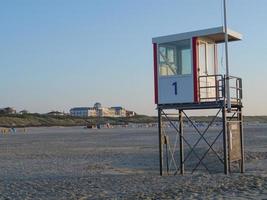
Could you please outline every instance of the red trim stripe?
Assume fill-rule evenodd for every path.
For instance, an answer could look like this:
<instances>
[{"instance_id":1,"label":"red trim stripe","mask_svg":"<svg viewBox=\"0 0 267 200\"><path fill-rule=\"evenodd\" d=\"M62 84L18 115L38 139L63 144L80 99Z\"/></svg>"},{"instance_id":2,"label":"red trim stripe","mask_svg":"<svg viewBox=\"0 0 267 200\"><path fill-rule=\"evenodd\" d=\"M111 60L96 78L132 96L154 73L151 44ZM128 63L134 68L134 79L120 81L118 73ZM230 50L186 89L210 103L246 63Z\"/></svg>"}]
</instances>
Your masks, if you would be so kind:
<instances>
[{"instance_id":1,"label":"red trim stripe","mask_svg":"<svg viewBox=\"0 0 267 200\"><path fill-rule=\"evenodd\" d=\"M193 71L194 87L194 101L195 103L199 102L198 93L198 60L197 43L197 37L193 37L192 40L192 45L193 49L192 47L193 53Z\"/></svg>"},{"instance_id":2,"label":"red trim stripe","mask_svg":"<svg viewBox=\"0 0 267 200\"><path fill-rule=\"evenodd\" d=\"M155 99L154 97L155 104L158 104L158 68L157 70L158 66L157 68L158 63L157 54L157 44L155 43L153 43L153 48L154 64L154 93L155 97L154 95Z\"/></svg>"}]
</instances>

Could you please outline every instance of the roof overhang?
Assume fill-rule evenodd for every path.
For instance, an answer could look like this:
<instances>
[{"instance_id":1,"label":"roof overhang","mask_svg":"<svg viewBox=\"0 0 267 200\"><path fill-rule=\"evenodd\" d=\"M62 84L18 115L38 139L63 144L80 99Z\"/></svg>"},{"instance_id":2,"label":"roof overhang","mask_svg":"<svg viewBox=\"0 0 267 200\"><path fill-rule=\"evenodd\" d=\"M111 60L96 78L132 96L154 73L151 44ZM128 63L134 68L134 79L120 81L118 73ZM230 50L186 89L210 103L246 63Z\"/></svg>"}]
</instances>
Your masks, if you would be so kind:
<instances>
[{"instance_id":1,"label":"roof overhang","mask_svg":"<svg viewBox=\"0 0 267 200\"><path fill-rule=\"evenodd\" d=\"M221 27L218 27L200 30L196 31L188 32L177 34L170 35L158 37L153 38L152 41L153 43L157 43L157 44L170 42L183 40L188 39L190 39L194 37L204 37L214 41L216 43L221 43L225 41L225 29L222 25ZM242 35L239 33L229 29L227 29L228 37L228 41L237 41L242 39Z\"/></svg>"}]
</instances>

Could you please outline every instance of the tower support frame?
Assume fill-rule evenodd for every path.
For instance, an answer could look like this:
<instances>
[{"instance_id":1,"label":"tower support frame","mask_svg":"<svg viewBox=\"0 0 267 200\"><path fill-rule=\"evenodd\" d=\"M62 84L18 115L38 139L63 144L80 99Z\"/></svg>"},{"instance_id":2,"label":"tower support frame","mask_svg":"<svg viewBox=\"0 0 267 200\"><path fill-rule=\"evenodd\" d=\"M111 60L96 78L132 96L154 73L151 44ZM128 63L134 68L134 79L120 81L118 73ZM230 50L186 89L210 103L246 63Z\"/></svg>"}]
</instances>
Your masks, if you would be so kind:
<instances>
[{"instance_id":1,"label":"tower support frame","mask_svg":"<svg viewBox=\"0 0 267 200\"><path fill-rule=\"evenodd\" d=\"M231 112L227 112L227 106L224 99L214 102L195 103L158 105L158 122L159 144L159 153L160 175L163 175L166 168L166 174L172 174L176 175L179 171L181 175L185 174L185 165L192 153L198 160L197 164L190 170L193 173L198 170L199 166L202 165L208 173L213 173L203 161L211 150L223 165L223 171L225 174L229 174L231 169L231 164L235 161L239 161L239 169L241 173L244 173L244 153L243 130L242 104L237 103L231 105ZM208 110L210 109L217 110L216 114L208 124L206 128L202 131L196 126L194 122L186 113L186 111L193 110ZM233 122L238 124L240 132L240 148L239 146L240 151L238 155L238 160L231 160L229 156L231 152L230 145L232 137L228 136L232 133L228 125ZM172 150L171 151L169 141L172 138L165 139L167 138L166 131L163 130L166 122L174 129L177 135L176 139L179 140L179 160L179 164L176 163L174 152L176 150L176 140ZM185 137L184 124L185 118L193 128L200 138L192 146ZM205 137L206 134L209 130L220 117L221 119L221 128L218 132L213 142L208 142ZM223 158L215 151L214 146L218 139L222 134ZM208 148L200 157L197 151L197 147L200 141L204 141ZM174 121L175 117L170 117L171 114L166 113L171 109L174 109L178 111L178 125L175 125ZM185 149L184 144L188 147L189 151L186 155L184 149ZM167 156L167 159L164 159L164 148ZM172 163L175 167L174 171L171 171ZM166 144L166 148L162 147Z\"/></svg>"}]
</instances>

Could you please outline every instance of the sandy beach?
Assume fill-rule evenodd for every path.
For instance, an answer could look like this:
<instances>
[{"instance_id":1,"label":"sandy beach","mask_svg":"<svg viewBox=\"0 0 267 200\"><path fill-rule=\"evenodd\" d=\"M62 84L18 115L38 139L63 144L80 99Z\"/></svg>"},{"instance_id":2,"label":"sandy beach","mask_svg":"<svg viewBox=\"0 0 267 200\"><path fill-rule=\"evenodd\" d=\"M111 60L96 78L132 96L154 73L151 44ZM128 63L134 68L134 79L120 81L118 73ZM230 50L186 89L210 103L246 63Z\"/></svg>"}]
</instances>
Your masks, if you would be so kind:
<instances>
[{"instance_id":1,"label":"sandy beach","mask_svg":"<svg viewBox=\"0 0 267 200\"><path fill-rule=\"evenodd\" d=\"M216 199L228 198L241 199L267 199L267 125L262 125L246 125L244 129L246 160L245 164L246 174L234 173L226 176L222 172L210 173L200 170L193 174L187 173L183 176L179 175L173 176L159 176L158 151L158 137L156 128L136 128L92 129L85 129L81 127L72 127L28 128L25 133L19 128L16 133L0 134L0 199L186 199L205 199L209 198ZM219 172L222 168L221 164L216 164ZM190 136L191 128L186 129Z\"/></svg>"}]
</instances>

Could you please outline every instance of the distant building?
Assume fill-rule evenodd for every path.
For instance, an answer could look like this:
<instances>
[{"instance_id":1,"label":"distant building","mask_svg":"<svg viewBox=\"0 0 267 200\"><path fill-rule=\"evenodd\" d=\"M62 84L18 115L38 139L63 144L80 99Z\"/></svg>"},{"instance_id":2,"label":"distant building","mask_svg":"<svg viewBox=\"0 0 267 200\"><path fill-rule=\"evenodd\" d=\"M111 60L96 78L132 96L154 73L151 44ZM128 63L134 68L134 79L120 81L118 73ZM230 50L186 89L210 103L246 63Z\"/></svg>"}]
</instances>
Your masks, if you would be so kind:
<instances>
[{"instance_id":1,"label":"distant building","mask_svg":"<svg viewBox=\"0 0 267 200\"><path fill-rule=\"evenodd\" d=\"M114 107L102 107L102 105L98 102L94 104L94 107L77 107L70 109L70 114L71 116L82 117L97 117L95 116L102 117L126 117L126 109L120 106Z\"/></svg>"},{"instance_id":2,"label":"distant building","mask_svg":"<svg viewBox=\"0 0 267 200\"><path fill-rule=\"evenodd\" d=\"M114 110L114 117L126 117L126 109L119 106L115 107L112 107L109 109Z\"/></svg>"},{"instance_id":3,"label":"distant building","mask_svg":"<svg viewBox=\"0 0 267 200\"><path fill-rule=\"evenodd\" d=\"M102 117L114 117L115 115L115 111L113 109L105 107L103 107L97 110L97 116Z\"/></svg>"},{"instance_id":4,"label":"distant building","mask_svg":"<svg viewBox=\"0 0 267 200\"><path fill-rule=\"evenodd\" d=\"M0 114L16 114L16 110L14 108L10 107L5 107L7 108L1 108L0 110Z\"/></svg>"},{"instance_id":5,"label":"distant building","mask_svg":"<svg viewBox=\"0 0 267 200\"><path fill-rule=\"evenodd\" d=\"M101 103L97 102L94 104L94 108L97 110L101 108L102 108L102 107Z\"/></svg>"},{"instance_id":6,"label":"distant building","mask_svg":"<svg viewBox=\"0 0 267 200\"><path fill-rule=\"evenodd\" d=\"M73 116L78 117L82 117L97 116L97 112L95 108L91 107L77 107L70 109L70 115Z\"/></svg>"},{"instance_id":7,"label":"distant building","mask_svg":"<svg viewBox=\"0 0 267 200\"><path fill-rule=\"evenodd\" d=\"M58 116L62 116L66 115L62 112L56 111L52 111L48 113L47 114L47 115Z\"/></svg>"},{"instance_id":8,"label":"distant building","mask_svg":"<svg viewBox=\"0 0 267 200\"><path fill-rule=\"evenodd\" d=\"M26 110L22 110L18 113L21 114L28 114L30 112Z\"/></svg>"},{"instance_id":9,"label":"distant building","mask_svg":"<svg viewBox=\"0 0 267 200\"><path fill-rule=\"evenodd\" d=\"M126 114L127 117L132 117L136 115L136 112L132 111L128 111L127 109Z\"/></svg>"}]
</instances>

